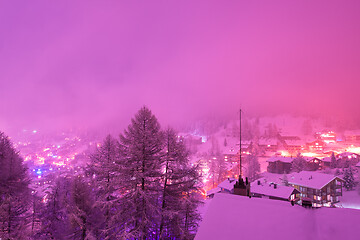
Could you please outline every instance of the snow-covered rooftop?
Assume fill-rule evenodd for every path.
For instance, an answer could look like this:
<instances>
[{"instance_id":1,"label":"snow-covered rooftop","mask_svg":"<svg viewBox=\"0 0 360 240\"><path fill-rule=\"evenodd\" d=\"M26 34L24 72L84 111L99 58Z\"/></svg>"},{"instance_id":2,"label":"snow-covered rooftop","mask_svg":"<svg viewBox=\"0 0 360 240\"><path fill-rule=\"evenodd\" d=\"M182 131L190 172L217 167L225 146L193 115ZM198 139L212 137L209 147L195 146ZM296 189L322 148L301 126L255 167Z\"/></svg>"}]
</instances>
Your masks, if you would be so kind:
<instances>
[{"instance_id":1,"label":"snow-covered rooftop","mask_svg":"<svg viewBox=\"0 0 360 240\"><path fill-rule=\"evenodd\" d=\"M229 178L225 180L219 184L218 185L219 188L222 188L227 190L232 191L234 187L235 182L236 184L236 179L232 178Z\"/></svg>"},{"instance_id":2,"label":"snow-covered rooftop","mask_svg":"<svg viewBox=\"0 0 360 240\"><path fill-rule=\"evenodd\" d=\"M274 186L274 184L269 182L264 182L264 179L260 179L252 183L251 184L251 193L264 194L262 195L271 196L287 199L288 199L294 190L294 188L293 187L277 185L275 189ZM258 185L258 181L260 181L260 185Z\"/></svg>"},{"instance_id":3,"label":"snow-covered rooftop","mask_svg":"<svg viewBox=\"0 0 360 240\"><path fill-rule=\"evenodd\" d=\"M259 140L259 145L276 145L278 144L278 140L274 138L262 138L260 139Z\"/></svg>"},{"instance_id":4,"label":"snow-covered rooftop","mask_svg":"<svg viewBox=\"0 0 360 240\"><path fill-rule=\"evenodd\" d=\"M335 178L339 178L338 177L330 174L326 174L312 171L302 171L302 172L290 174L288 176L288 180L289 184L293 184L311 188L316 189L320 189Z\"/></svg>"},{"instance_id":5,"label":"snow-covered rooftop","mask_svg":"<svg viewBox=\"0 0 360 240\"><path fill-rule=\"evenodd\" d=\"M274 156L266 160L266 162L274 162L278 161L288 163L292 163L293 159L294 158L288 157L278 156Z\"/></svg>"},{"instance_id":6,"label":"snow-covered rooftop","mask_svg":"<svg viewBox=\"0 0 360 240\"><path fill-rule=\"evenodd\" d=\"M310 161L314 159L318 159L319 160L318 158L314 157L303 157L305 161L309 162Z\"/></svg>"},{"instance_id":7,"label":"snow-covered rooftop","mask_svg":"<svg viewBox=\"0 0 360 240\"><path fill-rule=\"evenodd\" d=\"M360 219L360 211L355 209L335 208L307 209L297 205L293 206L288 202L279 201L257 198L250 198L236 195L219 193L215 195L206 213L195 238L197 240L239 239L251 239L255 240L272 239L281 240L290 239L294 240L313 239L321 240L356 239L360 236L360 229L358 226L358 219Z\"/></svg>"},{"instance_id":8,"label":"snow-covered rooftop","mask_svg":"<svg viewBox=\"0 0 360 240\"><path fill-rule=\"evenodd\" d=\"M206 194L208 196L212 194L214 194L222 191L221 190L219 187L216 187L212 189L207 191Z\"/></svg>"}]
</instances>

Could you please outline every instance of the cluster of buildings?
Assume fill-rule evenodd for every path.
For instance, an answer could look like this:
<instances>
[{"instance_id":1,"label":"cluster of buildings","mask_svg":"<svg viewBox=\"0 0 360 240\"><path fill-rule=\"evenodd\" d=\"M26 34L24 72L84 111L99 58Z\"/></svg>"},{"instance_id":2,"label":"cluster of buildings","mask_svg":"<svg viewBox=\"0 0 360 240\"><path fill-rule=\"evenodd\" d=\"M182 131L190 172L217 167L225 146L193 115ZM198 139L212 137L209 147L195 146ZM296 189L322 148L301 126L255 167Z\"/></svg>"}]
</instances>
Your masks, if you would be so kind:
<instances>
[{"instance_id":1,"label":"cluster of buildings","mask_svg":"<svg viewBox=\"0 0 360 240\"><path fill-rule=\"evenodd\" d=\"M304 202L309 203L314 207L328 206L329 207L340 201L339 197L342 196L342 189L344 180L337 176L311 171L301 171L303 172L282 175L280 178L270 180L264 177L249 184L249 194L239 194L242 195L248 195L254 197L278 200L287 201L303 205ZM237 181L233 178L229 178L218 185L218 187L207 192L208 197L212 197L217 193L226 193L235 194Z\"/></svg>"},{"instance_id":2,"label":"cluster of buildings","mask_svg":"<svg viewBox=\"0 0 360 240\"><path fill-rule=\"evenodd\" d=\"M294 157L274 156L266 160L268 164L267 171L271 173L279 173L277 174L287 173L293 172L294 166L297 162L296 161L300 158L303 160L304 165L302 170L312 171L323 170L328 168L332 168L339 167L346 168L352 166L357 166L360 161L360 155L355 153L345 152L340 154L334 155L335 158L332 160L331 156L322 158L315 157Z\"/></svg>"}]
</instances>

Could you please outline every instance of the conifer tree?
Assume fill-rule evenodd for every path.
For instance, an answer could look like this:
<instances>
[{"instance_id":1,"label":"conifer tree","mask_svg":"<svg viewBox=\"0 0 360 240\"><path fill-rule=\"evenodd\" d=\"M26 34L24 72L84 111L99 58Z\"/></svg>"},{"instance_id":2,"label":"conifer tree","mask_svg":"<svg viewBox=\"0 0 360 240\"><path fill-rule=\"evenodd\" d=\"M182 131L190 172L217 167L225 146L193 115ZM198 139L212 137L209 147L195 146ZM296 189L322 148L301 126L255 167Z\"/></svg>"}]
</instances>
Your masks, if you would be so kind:
<instances>
[{"instance_id":1,"label":"conifer tree","mask_svg":"<svg viewBox=\"0 0 360 240\"><path fill-rule=\"evenodd\" d=\"M101 227L102 222L105 220L101 214L98 207L95 206L94 196L93 195L90 187L83 177L79 176L72 177L71 186L71 194L70 201L68 205L67 209L69 213L69 219L71 223L71 239L79 239L83 240L88 239L99 239L101 236L98 231Z\"/></svg>"},{"instance_id":2,"label":"conifer tree","mask_svg":"<svg viewBox=\"0 0 360 240\"><path fill-rule=\"evenodd\" d=\"M120 137L121 166L122 170L121 179L121 200L120 198L121 207L119 216L121 216L120 224L123 228L121 238L152 239L157 235L156 231L158 227L160 207L159 206L159 199L161 188L161 184L163 153L163 135L160 129L160 125L156 118L147 107L142 107L131 121L131 123Z\"/></svg>"},{"instance_id":3,"label":"conifer tree","mask_svg":"<svg viewBox=\"0 0 360 240\"><path fill-rule=\"evenodd\" d=\"M297 171L295 172L299 172L305 170L306 166L306 161L300 153L299 153L296 158L295 157L292 163L292 170Z\"/></svg>"},{"instance_id":4,"label":"conifer tree","mask_svg":"<svg viewBox=\"0 0 360 240\"><path fill-rule=\"evenodd\" d=\"M331 159L330 166L332 168L336 168L337 166L337 160L334 154L334 152L332 152L330 159Z\"/></svg>"},{"instance_id":5,"label":"conifer tree","mask_svg":"<svg viewBox=\"0 0 360 240\"><path fill-rule=\"evenodd\" d=\"M22 159L14 148L10 140L4 133L0 132L0 208L0 238L7 239L20 239L29 234L27 231L27 226L30 222L28 217L31 215L28 212L31 207L31 192L28 185L30 181L27 173L27 169L24 165Z\"/></svg>"},{"instance_id":6,"label":"conifer tree","mask_svg":"<svg viewBox=\"0 0 360 240\"><path fill-rule=\"evenodd\" d=\"M71 234L71 230L69 217L67 209L67 204L70 198L70 178L68 177L59 176L53 180L49 190L46 191L45 202L40 214L41 226L39 232L35 235L35 239L68 239Z\"/></svg>"},{"instance_id":7,"label":"conifer tree","mask_svg":"<svg viewBox=\"0 0 360 240\"><path fill-rule=\"evenodd\" d=\"M164 157L164 170L162 196L160 228L159 227L160 239L180 239L185 237L185 240L194 233L199 219L199 215L197 212L197 208L200 199L198 186L199 180L199 175L196 168L190 165L188 157L188 153L185 147L182 143L177 141L176 135L174 129L166 129L165 136L166 154Z\"/></svg>"},{"instance_id":8,"label":"conifer tree","mask_svg":"<svg viewBox=\"0 0 360 240\"><path fill-rule=\"evenodd\" d=\"M345 187L347 191L352 190L353 190L353 189L355 185L353 172L350 166L349 168L345 169L344 172L344 182L345 180L344 187Z\"/></svg>"},{"instance_id":9,"label":"conifer tree","mask_svg":"<svg viewBox=\"0 0 360 240\"><path fill-rule=\"evenodd\" d=\"M117 216L114 212L117 206L118 200L117 192L120 186L119 181L120 168L119 165L119 146L118 141L114 139L110 134L104 140L102 144L97 148L95 153L90 158L91 161L88 167L87 173L89 174L95 190L97 198L96 199L97 204L95 207L102 210L104 218L104 225L101 229L104 238L111 238L116 236L116 230L114 226L117 221Z\"/></svg>"},{"instance_id":10,"label":"conifer tree","mask_svg":"<svg viewBox=\"0 0 360 240\"><path fill-rule=\"evenodd\" d=\"M251 182L255 180L259 177L260 169L260 164L258 160L258 158L255 154L251 154L247 156L246 159L247 164L246 175L249 178L250 182Z\"/></svg>"}]
</instances>

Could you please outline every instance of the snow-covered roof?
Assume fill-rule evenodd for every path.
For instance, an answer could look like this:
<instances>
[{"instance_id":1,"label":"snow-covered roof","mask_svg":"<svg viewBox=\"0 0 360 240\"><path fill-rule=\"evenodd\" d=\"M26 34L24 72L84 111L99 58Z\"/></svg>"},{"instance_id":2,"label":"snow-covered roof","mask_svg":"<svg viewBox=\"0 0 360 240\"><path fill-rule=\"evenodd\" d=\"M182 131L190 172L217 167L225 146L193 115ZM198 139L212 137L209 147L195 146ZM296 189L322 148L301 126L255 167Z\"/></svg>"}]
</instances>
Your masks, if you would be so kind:
<instances>
[{"instance_id":1,"label":"snow-covered roof","mask_svg":"<svg viewBox=\"0 0 360 240\"><path fill-rule=\"evenodd\" d=\"M195 239L200 240L239 239L252 239L256 240L271 239L281 240L290 239L294 240L313 239L325 239L329 240L348 239L357 239L360 234L360 229L358 226L358 219L360 219L360 211L355 209L337 208L306 209L298 205L292 206L289 202L272 200L259 198L251 198L235 195L218 193L211 202L197 232Z\"/></svg>"},{"instance_id":2,"label":"snow-covered roof","mask_svg":"<svg viewBox=\"0 0 360 240\"><path fill-rule=\"evenodd\" d=\"M225 180L219 184L218 185L219 188L222 188L227 190L232 191L234 187L235 182L236 184L236 179L234 178L229 178Z\"/></svg>"},{"instance_id":3,"label":"snow-covered roof","mask_svg":"<svg viewBox=\"0 0 360 240\"><path fill-rule=\"evenodd\" d=\"M274 162L278 161L288 163L292 163L293 159L294 158L288 157L278 156L274 156L266 160L266 162Z\"/></svg>"},{"instance_id":4,"label":"snow-covered roof","mask_svg":"<svg viewBox=\"0 0 360 240\"><path fill-rule=\"evenodd\" d=\"M214 194L222 191L221 190L219 187L215 187L217 188L214 188L210 190L207 191L206 194L208 196L212 194Z\"/></svg>"},{"instance_id":5,"label":"snow-covered roof","mask_svg":"<svg viewBox=\"0 0 360 240\"><path fill-rule=\"evenodd\" d=\"M319 158L313 157L303 157L306 162L308 162L314 159L316 159L321 160Z\"/></svg>"},{"instance_id":6,"label":"snow-covered roof","mask_svg":"<svg viewBox=\"0 0 360 240\"><path fill-rule=\"evenodd\" d=\"M251 193L262 194L262 195L278 197L280 198L287 199L291 196L292 193L295 189L293 187L277 185L275 189L273 183L266 182L265 183L263 179L260 179L252 183L251 184L251 189L250 187ZM260 181L260 185L258 185L258 181Z\"/></svg>"},{"instance_id":7,"label":"snow-covered roof","mask_svg":"<svg viewBox=\"0 0 360 240\"><path fill-rule=\"evenodd\" d=\"M356 167L360 167L360 163L359 161L356 165Z\"/></svg>"},{"instance_id":8,"label":"snow-covered roof","mask_svg":"<svg viewBox=\"0 0 360 240\"><path fill-rule=\"evenodd\" d=\"M306 144L301 140L285 140L285 141L287 145L296 146L301 146Z\"/></svg>"},{"instance_id":9,"label":"snow-covered roof","mask_svg":"<svg viewBox=\"0 0 360 240\"><path fill-rule=\"evenodd\" d=\"M334 179L337 178L341 180L343 180L338 177L330 174L326 174L312 171L302 171L302 172L290 174L288 176L288 180L289 184L291 184L298 185L315 189L320 189L330 182Z\"/></svg>"},{"instance_id":10,"label":"snow-covered roof","mask_svg":"<svg viewBox=\"0 0 360 240\"><path fill-rule=\"evenodd\" d=\"M276 145L278 144L278 140L273 138L262 138L260 139L259 140L259 145Z\"/></svg>"}]
</instances>

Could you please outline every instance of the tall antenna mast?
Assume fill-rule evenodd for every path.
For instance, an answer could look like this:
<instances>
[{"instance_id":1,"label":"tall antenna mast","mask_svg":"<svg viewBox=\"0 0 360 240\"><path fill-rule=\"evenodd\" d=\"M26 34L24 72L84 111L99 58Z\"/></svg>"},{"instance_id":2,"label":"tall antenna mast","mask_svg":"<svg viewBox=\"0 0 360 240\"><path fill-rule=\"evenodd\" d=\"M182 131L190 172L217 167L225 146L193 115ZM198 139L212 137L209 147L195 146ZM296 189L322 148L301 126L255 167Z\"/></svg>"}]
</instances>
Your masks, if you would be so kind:
<instances>
[{"instance_id":1,"label":"tall antenna mast","mask_svg":"<svg viewBox=\"0 0 360 240\"><path fill-rule=\"evenodd\" d=\"M239 132L240 130L240 135L239 140L240 138L239 151L240 151L239 154L240 165L239 166L240 168L239 173L239 175L240 173L239 178L242 177L242 155L241 157L242 153L242 130L241 119L241 115L242 111L240 107L240 113L239 111L240 117L240 126L239 130L240 128Z\"/></svg>"}]
</instances>

